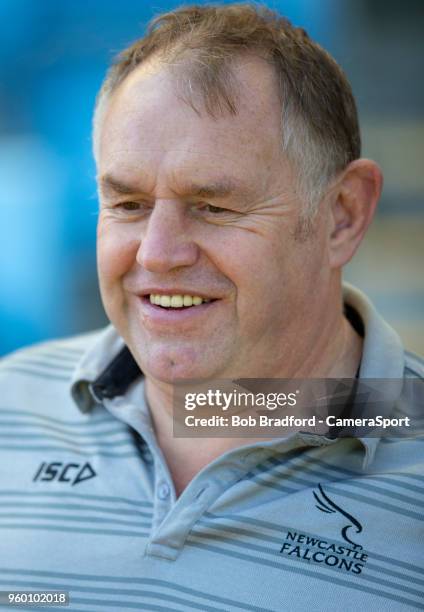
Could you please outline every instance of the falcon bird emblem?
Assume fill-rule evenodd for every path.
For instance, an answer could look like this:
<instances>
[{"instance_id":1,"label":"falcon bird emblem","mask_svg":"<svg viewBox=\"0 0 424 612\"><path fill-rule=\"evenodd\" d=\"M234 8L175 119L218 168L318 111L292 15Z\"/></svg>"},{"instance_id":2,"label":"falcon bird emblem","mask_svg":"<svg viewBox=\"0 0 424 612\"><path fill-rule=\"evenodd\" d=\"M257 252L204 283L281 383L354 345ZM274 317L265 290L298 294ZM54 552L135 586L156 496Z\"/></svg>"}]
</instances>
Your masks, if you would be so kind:
<instances>
[{"instance_id":1,"label":"falcon bird emblem","mask_svg":"<svg viewBox=\"0 0 424 612\"><path fill-rule=\"evenodd\" d=\"M356 534L362 533L363 528L360 522L350 514L344 510L328 497L328 496L324 491L320 483L318 485L319 495L314 490L313 493L314 497L317 502L316 507L321 511L327 513L338 513L345 517L350 522L341 529L341 534L345 541L346 541L357 549L362 549L361 545L355 543L347 534L349 530L354 529Z\"/></svg>"}]
</instances>

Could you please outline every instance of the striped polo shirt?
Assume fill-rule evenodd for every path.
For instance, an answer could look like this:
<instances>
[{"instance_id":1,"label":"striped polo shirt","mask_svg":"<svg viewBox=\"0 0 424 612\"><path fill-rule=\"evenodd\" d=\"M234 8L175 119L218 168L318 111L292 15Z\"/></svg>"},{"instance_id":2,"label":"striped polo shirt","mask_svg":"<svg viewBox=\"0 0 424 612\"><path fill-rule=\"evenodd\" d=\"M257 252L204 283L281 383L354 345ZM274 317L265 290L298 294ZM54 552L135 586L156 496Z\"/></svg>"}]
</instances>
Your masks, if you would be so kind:
<instances>
[{"instance_id":1,"label":"striped polo shirt","mask_svg":"<svg viewBox=\"0 0 424 612\"><path fill-rule=\"evenodd\" d=\"M314 611L403 610L424 609L424 539L423 534L424 470L423 438L329 438L300 433L237 448L219 457L197 474L177 500L167 465L156 441L144 395L144 380L130 354L112 326L101 331L21 350L2 361L0 380L0 590L64 590L70 593L69 611L142 611ZM404 352L399 338L360 292L347 286L344 299L361 319L364 329L364 349L359 376L381 378L424 377L424 362ZM408 410L418 409L418 399Z\"/></svg>"}]
</instances>

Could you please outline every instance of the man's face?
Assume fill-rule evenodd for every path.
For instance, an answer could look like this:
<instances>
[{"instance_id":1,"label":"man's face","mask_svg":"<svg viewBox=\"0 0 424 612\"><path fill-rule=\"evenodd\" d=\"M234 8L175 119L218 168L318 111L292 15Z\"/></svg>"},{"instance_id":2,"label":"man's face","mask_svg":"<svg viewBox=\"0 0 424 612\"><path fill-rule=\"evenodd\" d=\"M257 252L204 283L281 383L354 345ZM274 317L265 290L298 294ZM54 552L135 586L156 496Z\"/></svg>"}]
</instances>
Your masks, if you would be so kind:
<instances>
[{"instance_id":1,"label":"man's face","mask_svg":"<svg viewBox=\"0 0 424 612\"><path fill-rule=\"evenodd\" d=\"M306 239L298 239L301 201L296 193L294 173L281 152L280 106L272 71L262 60L245 60L236 67L239 93L238 115L212 118L201 110L199 114L178 97L174 78L167 68L157 64L140 67L128 77L113 96L101 126L98 166L101 207L98 228L98 266L102 298L109 318L128 345L145 374L161 381L191 378L269 377L283 375L295 352L307 351L325 312L329 278L325 214L319 216L313 233ZM198 296L208 300L200 305L174 308L151 304L150 296Z\"/></svg>"}]
</instances>

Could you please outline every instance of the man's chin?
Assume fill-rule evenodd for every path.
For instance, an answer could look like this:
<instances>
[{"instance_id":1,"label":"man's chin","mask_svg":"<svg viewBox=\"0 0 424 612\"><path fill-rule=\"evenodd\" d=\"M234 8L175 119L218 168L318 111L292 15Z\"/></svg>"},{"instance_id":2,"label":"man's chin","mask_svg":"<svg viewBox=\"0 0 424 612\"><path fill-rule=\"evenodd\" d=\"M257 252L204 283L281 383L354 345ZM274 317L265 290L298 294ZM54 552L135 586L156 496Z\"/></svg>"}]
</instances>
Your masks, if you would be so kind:
<instances>
[{"instance_id":1,"label":"man's chin","mask_svg":"<svg viewBox=\"0 0 424 612\"><path fill-rule=\"evenodd\" d=\"M182 349L167 351L163 350L157 351L152 351L150 357L143 356L139 361L142 370L146 377L150 377L164 383L174 384L186 380L203 380L215 377L217 373L217 369L205 356L199 356L197 351L187 347Z\"/></svg>"}]
</instances>

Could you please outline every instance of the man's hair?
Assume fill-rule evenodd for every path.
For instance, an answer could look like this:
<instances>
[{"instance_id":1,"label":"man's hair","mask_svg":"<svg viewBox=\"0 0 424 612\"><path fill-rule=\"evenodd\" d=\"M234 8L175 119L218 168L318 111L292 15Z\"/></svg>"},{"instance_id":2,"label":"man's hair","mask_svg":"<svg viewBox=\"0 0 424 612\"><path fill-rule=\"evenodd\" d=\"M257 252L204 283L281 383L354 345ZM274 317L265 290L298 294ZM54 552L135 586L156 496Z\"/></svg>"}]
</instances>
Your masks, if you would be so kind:
<instances>
[{"instance_id":1,"label":"man's hair","mask_svg":"<svg viewBox=\"0 0 424 612\"><path fill-rule=\"evenodd\" d=\"M281 131L283 151L296 170L299 190L305 200L306 210L312 213L329 182L352 161L360 156L360 137L356 107L351 88L344 73L333 58L300 28L293 27L289 21L267 8L246 4L231 4L220 6L207 5L183 7L159 16L150 22L145 36L120 53L108 72L97 98L94 120L94 148L96 157L99 124L110 97L127 76L146 60L157 58L172 69L182 69L186 78L180 80L180 86L187 87L183 96L196 112L200 112L196 100L199 95L205 112L215 118L226 113L237 115L237 81L233 69L235 60L251 55L261 58L274 67L281 104Z\"/></svg>"}]
</instances>

